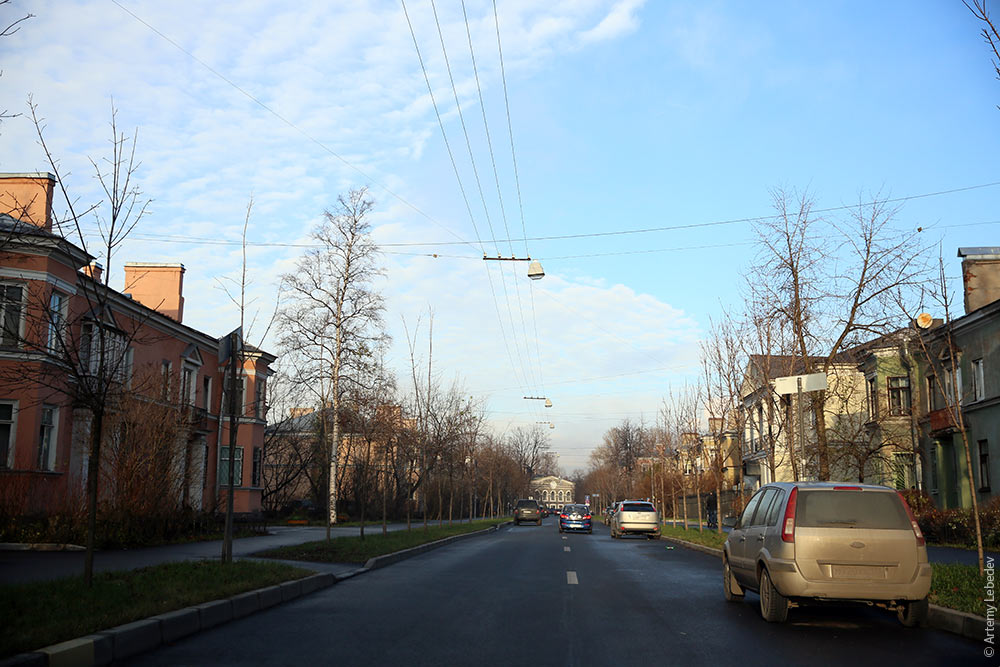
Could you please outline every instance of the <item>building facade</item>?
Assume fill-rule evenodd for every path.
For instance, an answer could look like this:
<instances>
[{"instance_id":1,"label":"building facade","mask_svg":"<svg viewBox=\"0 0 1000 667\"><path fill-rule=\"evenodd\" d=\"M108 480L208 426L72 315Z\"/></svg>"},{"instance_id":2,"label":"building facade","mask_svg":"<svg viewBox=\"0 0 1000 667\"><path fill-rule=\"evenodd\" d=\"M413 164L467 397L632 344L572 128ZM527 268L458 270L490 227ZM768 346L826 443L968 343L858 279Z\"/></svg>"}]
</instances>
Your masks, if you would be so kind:
<instances>
[{"instance_id":1,"label":"building facade","mask_svg":"<svg viewBox=\"0 0 1000 667\"><path fill-rule=\"evenodd\" d=\"M183 264L133 263L124 265L125 285L121 292L104 284L101 266L83 249L53 230L51 212L55 178L49 173L0 174L0 373L0 485L8 491L0 501L17 503L21 513L46 513L79 505L91 470L90 455L96 415L103 411L99 491L102 501L113 502L157 484L169 496L161 499L204 512L221 508L228 484L229 458L233 457L235 478L235 511L248 514L260 510L260 482L267 408L266 385L275 356L246 345L237 356L237 380L232 382L225 341L183 324ZM229 398L236 405L236 446L230 454Z\"/></svg>"},{"instance_id":2,"label":"building facade","mask_svg":"<svg viewBox=\"0 0 1000 667\"><path fill-rule=\"evenodd\" d=\"M530 482L529 489L529 498L537 500L540 504L560 509L565 505L575 503L575 483L555 476L534 477Z\"/></svg>"}]
</instances>

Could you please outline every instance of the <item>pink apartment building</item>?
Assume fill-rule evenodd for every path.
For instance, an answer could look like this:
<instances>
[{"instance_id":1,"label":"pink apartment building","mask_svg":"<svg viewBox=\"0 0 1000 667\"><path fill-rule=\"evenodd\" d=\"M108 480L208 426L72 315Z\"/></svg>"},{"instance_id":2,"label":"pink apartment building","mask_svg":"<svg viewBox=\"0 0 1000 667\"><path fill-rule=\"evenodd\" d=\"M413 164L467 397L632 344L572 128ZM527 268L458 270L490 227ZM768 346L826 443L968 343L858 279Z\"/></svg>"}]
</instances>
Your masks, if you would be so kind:
<instances>
[{"instance_id":1,"label":"pink apartment building","mask_svg":"<svg viewBox=\"0 0 1000 667\"><path fill-rule=\"evenodd\" d=\"M55 178L49 173L0 174L0 496L5 487L19 496L24 512L45 512L82 499L88 471L92 414L74 398L73 383L86 382L86 369L103 363L91 348L97 326L108 344L101 346L106 359L117 363L114 380L130 387L135 377L156 377L163 391L141 400L176 406L183 427L172 446L178 472L178 503L207 512L224 508L229 456L228 376L224 340L184 325L183 264L126 263L124 287L121 292L102 285L101 268L89 254L53 229L51 212ZM261 478L266 417L266 383L276 356L249 347L244 353L235 393L239 407L234 500L236 512L251 513L261 510ZM61 373L60 358L75 359L83 371Z\"/></svg>"}]
</instances>

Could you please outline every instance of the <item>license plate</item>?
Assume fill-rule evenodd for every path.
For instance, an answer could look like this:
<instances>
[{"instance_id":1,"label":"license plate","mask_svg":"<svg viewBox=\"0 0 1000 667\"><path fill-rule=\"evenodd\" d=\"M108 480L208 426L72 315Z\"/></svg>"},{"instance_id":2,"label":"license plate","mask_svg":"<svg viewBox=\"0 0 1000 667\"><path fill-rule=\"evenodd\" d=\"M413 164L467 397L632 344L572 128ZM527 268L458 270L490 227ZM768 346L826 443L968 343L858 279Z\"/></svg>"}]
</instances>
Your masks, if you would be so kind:
<instances>
[{"instance_id":1,"label":"license plate","mask_svg":"<svg viewBox=\"0 0 1000 667\"><path fill-rule=\"evenodd\" d=\"M886 579L886 572L884 567L880 566L846 565L839 565L833 564L831 570L832 578L855 579Z\"/></svg>"}]
</instances>

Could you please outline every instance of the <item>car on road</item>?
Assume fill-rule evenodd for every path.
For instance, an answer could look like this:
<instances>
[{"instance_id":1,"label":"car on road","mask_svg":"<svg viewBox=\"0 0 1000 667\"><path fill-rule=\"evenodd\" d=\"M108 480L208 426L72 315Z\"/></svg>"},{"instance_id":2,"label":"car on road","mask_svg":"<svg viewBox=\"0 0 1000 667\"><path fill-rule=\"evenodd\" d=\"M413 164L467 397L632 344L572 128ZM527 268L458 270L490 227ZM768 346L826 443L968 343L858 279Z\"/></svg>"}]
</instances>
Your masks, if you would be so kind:
<instances>
[{"instance_id":1,"label":"car on road","mask_svg":"<svg viewBox=\"0 0 1000 667\"><path fill-rule=\"evenodd\" d=\"M536 500L528 499L521 499L517 501L514 512L514 521L515 525L519 525L525 521L534 521L537 525L541 525L542 521L542 515L539 505Z\"/></svg>"},{"instance_id":2,"label":"car on road","mask_svg":"<svg viewBox=\"0 0 1000 667\"><path fill-rule=\"evenodd\" d=\"M726 600L742 600L745 589L759 592L761 615L769 622L785 622L790 607L813 601L862 602L895 611L904 626L921 625L927 618L931 573L924 537L906 502L898 492L885 486L823 482L797 482L765 484L750 500L726 541L723 550L723 584Z\"/></svg>"},{"instance_id":3,"label":"car on road","mask_svg":"<svg viewBox=\"0 0 1000 667\"><path fill-rule=\"evenodd\" d=\"M614 514L617 508L621 501L616 501L607 507L605 514L605 523L610 527Z\"/></svg>"},{"instance_id":4,"label":"car on road","mask_svg":"<svg viewBox=\"0 0 1000 667\"><path fill-rule=\"evenodd\" d=\"M658 539L661 531L660 526L659 514L654 505L646 501L635 501L625 500L618 504L611 520L610 532L612 538L619 538L631 534L643 534L649 539Z\"/></svg>"},{"instance_id":5,"label":"car on road","mask_svg":"<svg viewBox=\"0 0 1000 667\"><path fill-rule=\"evenodd\" d=\"M581 504L570 504L564 506L559 515L559 532L572 531L582 531L588 533L592 533L592 515L589 507Z\"/></svg>"}]
</instances>

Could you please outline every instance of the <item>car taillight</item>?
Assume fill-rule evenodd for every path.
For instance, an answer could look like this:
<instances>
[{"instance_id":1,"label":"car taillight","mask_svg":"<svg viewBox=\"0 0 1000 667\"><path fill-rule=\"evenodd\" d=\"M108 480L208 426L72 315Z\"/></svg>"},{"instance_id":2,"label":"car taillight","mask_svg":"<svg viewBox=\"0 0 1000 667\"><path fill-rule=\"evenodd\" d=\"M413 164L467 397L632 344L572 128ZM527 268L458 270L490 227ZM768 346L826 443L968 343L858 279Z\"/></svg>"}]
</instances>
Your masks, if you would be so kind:
<instances>
[{"instance_id":1,"label":"car taillight","mask_svg":"<svg viewBox=\"0 0 1000 667\"><path fill-rule=\"evenodd\" d=\"M904 496L898 491L897 492L907 513L911 526L916 538L918 546L924 546L926 543L925 539L913 514Z\"/></svg>"},{"instance_id":2,"label":"car taillight","mask_svg":"<svg viewBox=\"0 0 1000 667\"><path fill-rule=\"evenodd\" d=\"M585 514L583 518L586 519L590 519L592 518L591 514L587 513L589 514Z\"/></svg>"},{"instance_id":3,"label":"car taillight","mask_svg":"<svg viewBox=\"0 0 1000 667\"><path fill-rule=\"evenodd\" d=\"M560 516L560 518L565 519L567 518L567 515L565 513L561 513Z\"/></svg>"},{"instance_id":4,"label":"car taillight","mask_svg":"<svg viewBox=\"0 0 1000 667\"><path fill-rule=\"evenodd\" d=\"M795 518L795 514L797 499L797 486L791 490L786 507L782 523L782 533L781 537L784 542L794 542Z\"/></svg>"}]
</instances>

